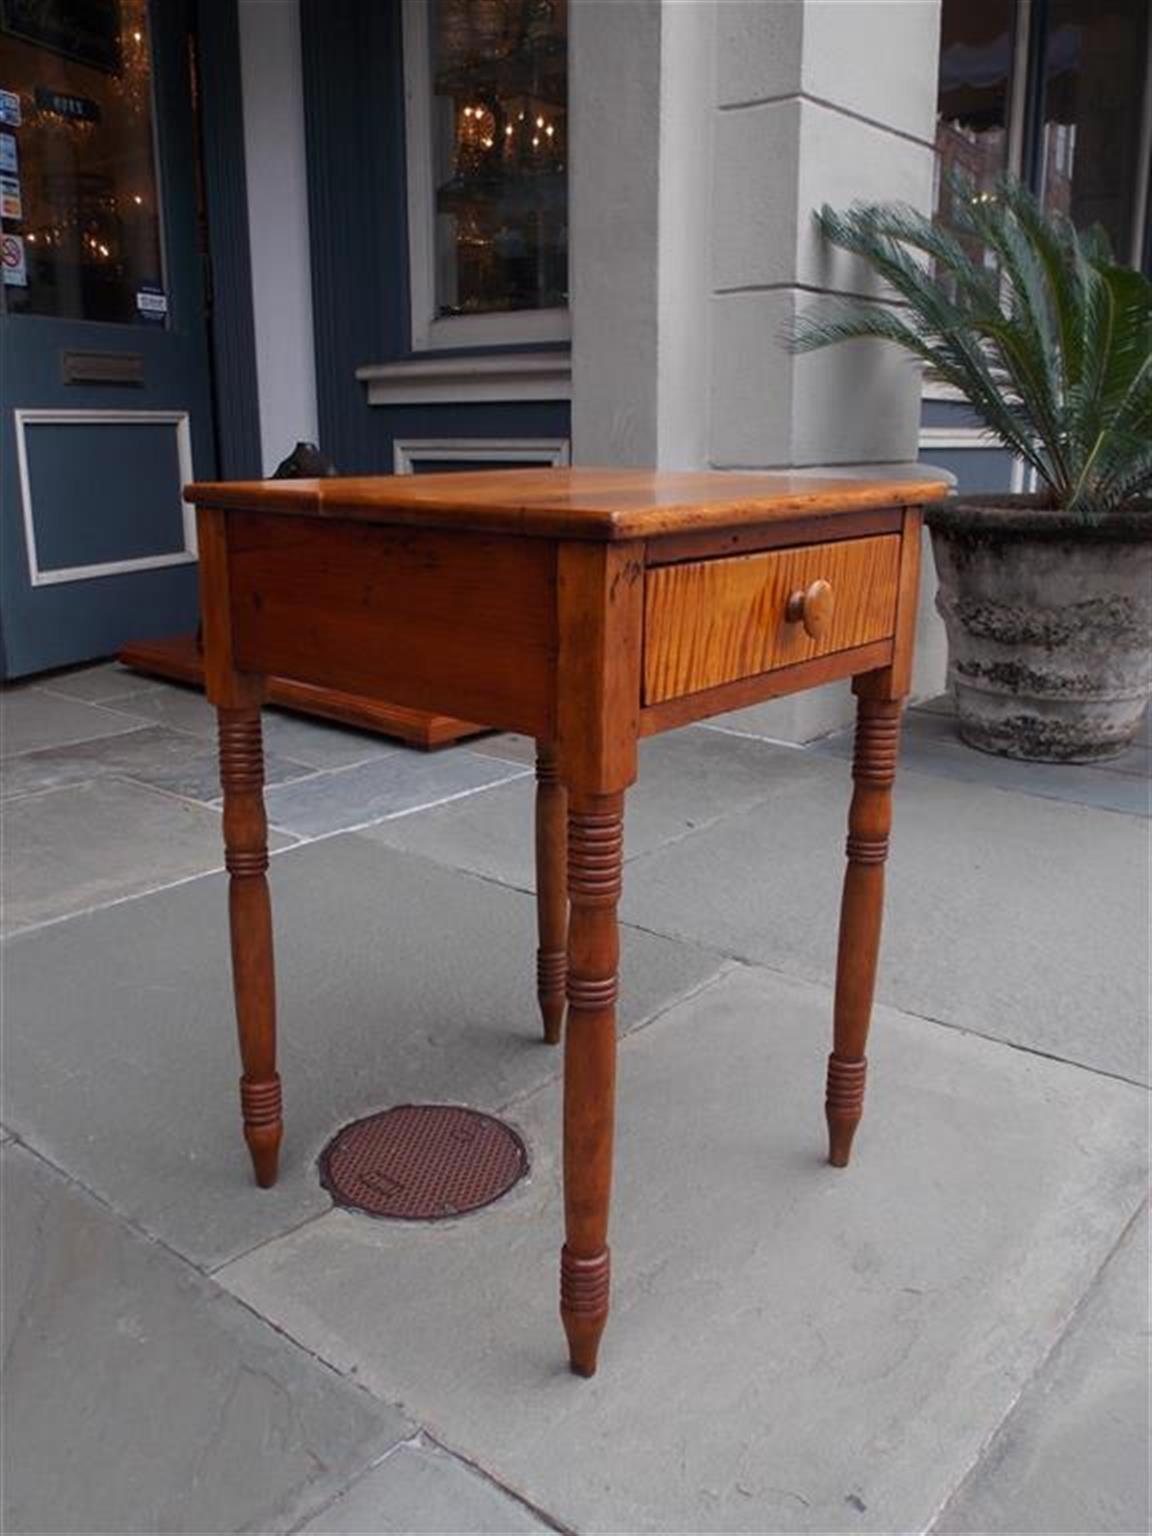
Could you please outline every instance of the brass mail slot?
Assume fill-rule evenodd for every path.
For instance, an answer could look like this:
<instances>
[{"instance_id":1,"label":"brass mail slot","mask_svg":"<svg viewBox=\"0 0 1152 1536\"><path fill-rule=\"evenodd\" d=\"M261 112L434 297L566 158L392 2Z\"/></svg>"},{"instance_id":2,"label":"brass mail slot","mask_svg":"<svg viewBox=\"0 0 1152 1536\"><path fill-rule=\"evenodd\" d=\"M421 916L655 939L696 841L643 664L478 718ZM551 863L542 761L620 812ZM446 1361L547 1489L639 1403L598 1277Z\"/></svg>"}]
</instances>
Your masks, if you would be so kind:
<instances>
[{"instance_id":1,"label":"brass mail slot","mask_svg":"<svg viewBox=\"0 0 1152 1536\"><path fill-rule=\"evenodd\" d=\"M144 361L143 354L77 351L63 351L61 355L62 378L66 384L109 384L139 386L144 385Z\"/></svg>"}]
</instances>

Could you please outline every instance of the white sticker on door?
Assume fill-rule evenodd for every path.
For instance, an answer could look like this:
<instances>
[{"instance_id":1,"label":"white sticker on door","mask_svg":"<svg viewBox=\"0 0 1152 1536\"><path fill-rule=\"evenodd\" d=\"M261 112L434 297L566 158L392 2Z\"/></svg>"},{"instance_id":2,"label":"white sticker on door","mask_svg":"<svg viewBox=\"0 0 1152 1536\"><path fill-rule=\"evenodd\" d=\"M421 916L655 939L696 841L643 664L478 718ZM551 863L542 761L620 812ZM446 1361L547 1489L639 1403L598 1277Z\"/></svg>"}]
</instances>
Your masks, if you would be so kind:
<instances>
[{"instance_id":1,"label":"white sticker on door","mask_svg":"<svg viewBox=\"0 0 1152 1536\"><path fill-rule=\"evenodd\" d=\"M27 272L23 237L15 234L4 234L0 239L0 264L3 270L3 280L5 284L15 286L27 286Z\"/></svg>"},{"instance_id":2,"label":"white sticker on door","mask_svg":"<svg viewBox=\"0 0 1152 1536\"><path fill-rule=\"evenodd\" d=\"M157 285L147 284L141 286L136 295L137 312L141 319L154 323L162 323L168 312L168 302L166 293Z\"/></svg>"},{"instance_id":3,"label":"white sticker on door","mask_svg":"<svg viewBox=\"0 0 1152 1536\"><path fill-rule=\"evenodd\" d=\"M22 122L21 102L19 94L8 90L0 89L0 123L13 127L20 127Z\"/></svg>"},{"instance_id":4,"label":"white sticker on door","mask_svg":"<svg viewBox=\"0 0 1152 1536\"><path fill-rule=\"evenodd\" d=\"M17 142L15 136L9 133L0 133L0 172L6 172L12 174L19 173Z\"/></svg>"}]
</instances>

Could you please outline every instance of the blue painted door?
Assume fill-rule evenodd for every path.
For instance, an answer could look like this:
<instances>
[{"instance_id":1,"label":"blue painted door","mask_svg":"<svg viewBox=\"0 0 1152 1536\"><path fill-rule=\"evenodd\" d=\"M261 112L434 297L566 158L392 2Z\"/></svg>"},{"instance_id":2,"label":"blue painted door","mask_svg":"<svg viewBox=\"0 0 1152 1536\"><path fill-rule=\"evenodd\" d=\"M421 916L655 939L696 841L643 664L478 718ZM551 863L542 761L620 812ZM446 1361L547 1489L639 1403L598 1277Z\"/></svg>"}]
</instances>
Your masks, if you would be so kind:
<instances>
[{"instance_id":1,"label":"blue painted door","mask_svg":"<svg viewBox=\"0 0 1152 1536\"><path fill-rule=\"evenodd\" d=\"M0 195L3 199L3 311L0 315L0 624L4 676L11 677L113 653L123 642L189 629L196 621L195 538L179 494L183 481L213 472L212 408L198 187L190 6L178 0L0 0Z\"/></svg>"}]
</instances>

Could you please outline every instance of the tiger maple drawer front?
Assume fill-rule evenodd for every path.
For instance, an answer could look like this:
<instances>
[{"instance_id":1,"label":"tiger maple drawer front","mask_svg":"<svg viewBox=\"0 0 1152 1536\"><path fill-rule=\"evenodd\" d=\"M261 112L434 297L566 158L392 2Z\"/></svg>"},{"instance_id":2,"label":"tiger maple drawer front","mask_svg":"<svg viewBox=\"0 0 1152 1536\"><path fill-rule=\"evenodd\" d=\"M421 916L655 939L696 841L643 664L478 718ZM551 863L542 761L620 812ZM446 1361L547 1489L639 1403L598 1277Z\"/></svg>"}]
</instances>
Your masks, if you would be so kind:
<instances>
[{"instance_id":1,"label":"tiger maple drawer front","mask_svg":"<svg viewBox=\"0 0 1152 1536\"><path fill-rule=\"evenodd\" d=\"M901 538L891 534L650 568L646 573L643 687L646 706L892 637L895 627Z\"/></svg>"}]
</instances>

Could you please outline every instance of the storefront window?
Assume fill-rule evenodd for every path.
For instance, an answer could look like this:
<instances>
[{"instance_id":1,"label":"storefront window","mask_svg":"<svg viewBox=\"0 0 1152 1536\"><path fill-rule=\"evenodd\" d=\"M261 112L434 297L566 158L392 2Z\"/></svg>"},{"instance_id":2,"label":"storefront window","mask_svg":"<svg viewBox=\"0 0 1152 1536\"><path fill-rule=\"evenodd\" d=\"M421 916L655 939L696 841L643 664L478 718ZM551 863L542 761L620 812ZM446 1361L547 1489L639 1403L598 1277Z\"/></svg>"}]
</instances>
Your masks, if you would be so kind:
<instances>
[{"instance_id":1,"label":"storefront window","mask_svg":"<svg viewBox=\"0 0 1152 1536\"><path fill-rule=\"evenodd\" d=\"M1132 259L1141 146L1141 120L1148 53L1149 10L1146 0L1049 0L1044 55L1042 134L1039 150L1039 185L1045 205L1067 213L1079 228L1099 223L1107 232L1118 260Z\"/></svg>"},{"instance_id":2,"label":"storefront window","mask_svg":"<svg viewBox=\"0 0 1152 1536\"><path fill-rule=\"evenodd\" d=\"M433 0L431 9L432 120L435 220L435 318L562 308L567 304L568 270L567 159L567 0Z\"/></svg>"},{"instance_id":3,"label":"storefront window","mask_svg":"<svg viewBox=\"0 0 1152 1536\"><path fill-rule=\"evenodd\" d=\"M1108 232L1118 261L1137 261L1144 232L1136 227L1145 200L1140 193L1149 176L1147 132L1141 129L1148 98L1148 30L1152 22L1148 0L943 0L937 122L937 218L948 226L954 198L987 196L1005 171L1022 176L1048 207L1066 212L1080 229L1098 223ZM1025 52L1037 62L1026 67ZM1035 140L1026 125L1036 124Z\"/></svg>"},{"instance_id":4,"label":"storefront window","mask_svg":"<svg viewBox=\"0 0 1152 1536\"><path fill-rule=\"evenodd\" d=\"M949 226L953 199L958 196L976 197L988 193L1009 167L1009 132L1016 4L1009 0L948 0L943 7L936 142L937 156L936 218Z\"/></svg>"},{"instance_id":5,"label":"storefront window","mask_svg":"<svg viewBox=\"0 0 1152 1536\"><path fill-rule=\"evenodd\" d=\"M165 310L157 181L154 159L151 50L146 0L4 0L0 7L0 176L4 240L4 292L8 312L117 323L163 323Z\"/></svg>"}]
</instances>

